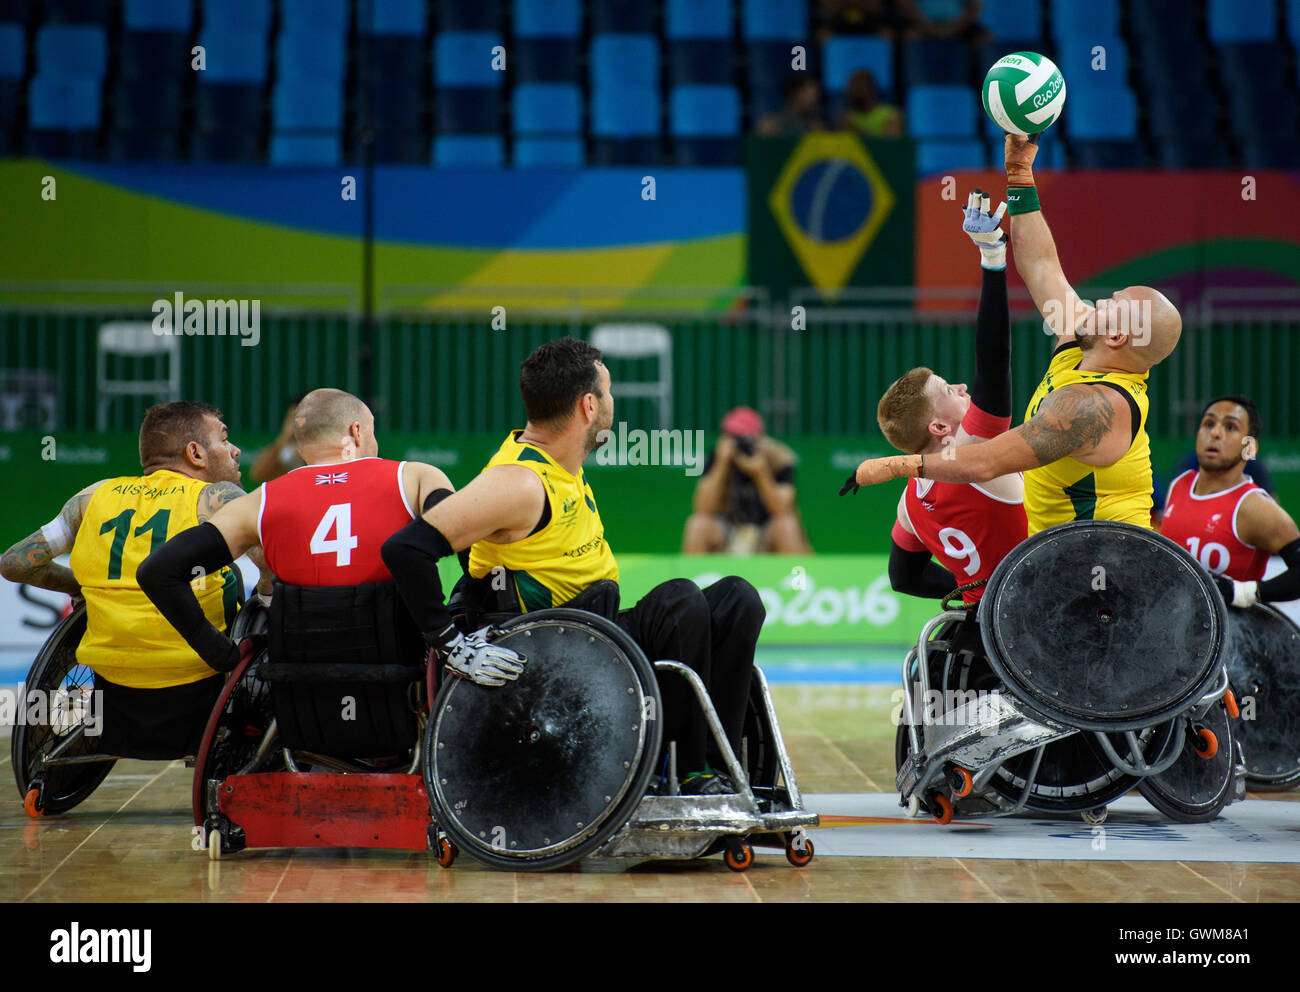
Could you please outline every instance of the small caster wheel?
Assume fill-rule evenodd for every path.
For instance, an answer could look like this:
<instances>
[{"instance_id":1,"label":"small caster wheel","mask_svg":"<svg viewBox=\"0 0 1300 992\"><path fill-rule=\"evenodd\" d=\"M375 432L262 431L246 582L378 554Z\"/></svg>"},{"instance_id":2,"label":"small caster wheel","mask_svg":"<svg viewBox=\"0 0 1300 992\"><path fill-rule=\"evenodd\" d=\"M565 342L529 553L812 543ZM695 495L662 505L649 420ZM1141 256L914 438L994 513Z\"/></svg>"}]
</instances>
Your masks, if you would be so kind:
<instances>
[{"instance_id":1,"label":"small caster wheel","mask_svg":"<svg viewBox=\"0 0 1300 992\"><path fill-rule=\"evenodd\" d=\"M1196 727L1193 739L1193 744L1198 757L1208 760L1214 757L1218 750L1218 743L1216 735L1207 727Z\"/></svg>"},{"instance_id":2,"label":"small caster wheel","mask_svg":"<svg viewBox=\"0 0 1300 992\"><path fill-rule=\"evenodd\" d=\"M1240 709L1234 693L1231 688L1224 692L1223 700L1228 716L1232 719L1236 719L1240 717Z\"/></svg>"},{"instance_id":3,"label":"small caster wheel","mask_svg":"<svg viewBox=\"0 0 1300 992\"><path fill-rule=\"evenodd\" d=\"M814 859L815 849L812 841L801 835L797 842L793 837L787 844L785 851L787 859L793 867L805 867Z\"/></svg>"},{"instance_id":4,"label":"small caster wheel","mask_svg":"<svg viewBox=\"0 0 1300 992\"><path fill-rule=\"evenodd\" d=\"M970 795L973 788L973 779L971 773L963 767L949 764L945 771L946 778L954 798L963 798Z\"/></svg>"},{"instance_id":5,"label":"small caster wheel","mask_svg":"<svg viewBox=\"0 0 1300 992\"><path fill-rule=\"evenodd\" d=\"M459 852L458 848L446 837L439 837L437 841L436 852L436 860L439 866L444 869L450 869L454 863Z\"/></svg>"},{"instance_id":6,"label":"small caster wheel","mask_svg":"<svg viewBox=\"0 0 1300 992\"><path fill-rule=\"evenodd\" d=\"M919 797L913 793L908 799L906 805L907 816L911 818L919 818L921 811L921 807Z\"/></svg>"},{"instance_id":7,"label":"small caster wheel","mask_svg":"<svg viewBox=\"0 0 1300 992\"><path fill-rule=\"evenodd\" d=\"M41 783L36 783L25 793L23 806L27 816L34 819L43 816L44 809L42 792L43 788Z\"/></svg>"},{"instance_id":8,"label":"small caster wheel","mask_svg":"<svg viewBox=\"0 0 1300 992\"><path fill-rule=\"evenodd\" d=\"M219 829L213 827L208 829L207 838L207 849L210 861L220 861L222 853L222 837Z\"/></svg>"},{"instance_id":9,"label":"small caster wheel","mask_svg":"<svg viewBox=\"0 0 1300 992\"><path fill-rule=\"evenodd\" d=\"M1105 822L1108 816L1108 806L1101 806L1091 810L1085 810L1081 812L1081 817L1084 822L1091 826L1098 826Z\"/></svg>"},{"instance_id":10,"label":"small caster wheel","mask_svg":"<svg viewBox=\"0 0 1300 992\"><path fill-rule=\"evenodd\" d=\"M954 809L951 801L941 793L931 793L928 802L931 813L935 821L940 824L947 824L952 821L954 814Z\"/></svg>"},{"instance_id":11,"label":"small caster wheel","mask_svg":"<svg viewBox=\"0 0 1300 992\"><path fill-rule=\"evenodd\" d=\"M744 872L754 863L754 856L752 848L747 842L738 841L733 843L729 843L724 854L724 862L729 869L735 872Z\"/></svg>"}]
</instances>

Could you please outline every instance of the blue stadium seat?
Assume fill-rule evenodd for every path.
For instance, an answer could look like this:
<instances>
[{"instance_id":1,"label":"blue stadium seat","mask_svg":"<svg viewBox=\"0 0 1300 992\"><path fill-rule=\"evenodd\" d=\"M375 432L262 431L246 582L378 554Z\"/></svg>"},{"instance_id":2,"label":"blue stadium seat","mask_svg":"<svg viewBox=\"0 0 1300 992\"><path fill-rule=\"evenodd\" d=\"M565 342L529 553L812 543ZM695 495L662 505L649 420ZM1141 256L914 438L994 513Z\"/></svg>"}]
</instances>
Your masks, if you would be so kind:
<instances>
[{"instance_id":1,"label":"blue stadium seat","mask_svg":"<svg viewBox=\"0 0 1300 992\"><path fill-rule=\"evenodd\" d=\"M376 88L375 92L393 90L419 93L421 87L413 81L423 77L427 49L420 38L406 35L387 34L360 35L358 42L357 80L361 86L370 85Z\"/></svg>"},{"instance_id":2,"label":"blue stadium seat","mask_svg":"<svg viewBox=\"0 0 1300 992\"><path fill-rule=\"evenodd\" d=\"M96 24L107 26L110 21L113 5L111 0L44 0L45 17L48 23Z\"/></svg>"},{"instance_id":3,"label":"blue stadium seat","mask_svg":"<svg viewBox=\"0 0 1300 992\"><path fill-rule=\"evenodd\" d=\"M446 88L438 90L435 95L435 107L437 130L448 133L481 134L495 133L500 130L501 115L503 102L502 95L499 91L482 87L467 88Z\"/></svg>"},{"instance_id":4,"label":"blue stadium seat","mask_svg":"<svg viewBox=\"0 0 1300 992\"><path fill-rule=\"evenodd\" d=\"M1142 147L1135 141L1093 140L1080 140L1073 143L1074 163L1081 168L1114 169L1127 169L1140 168L1145 165L1145 157Z\"/></svg>"},{"instance_id":5,"label":"blue stadium seat","mask_svg":"<svg viewBox=\"0 0 1300 992\"><path fill-rule=\"evenodd\" d=\"M985 0L980 19L981 23L997 38L1012 38L1039 37L1043 34L1042 13L1040 0Z\"/></svg>"},{"instance_id":6,"label":"blue stadium seat","mask_svg":"<svg viewBox=\"0 0 1300 992\"><path fill-rule=\"evenodd\" d=\"M668 0L665 21L665 35L669 40L728 39L732 38L732 0Z\"/></svg>"},{"instance_id":7,"label":"blue stadium seat","mask_svg":"<svg viewBox=\"0 0 1300 992\"><path fill-rule=\"evenodd\" d=\"M658 86L598 86L593 88L591 99L591 134L604 138L629 138L657 136L660 131L660 100Z\"/></svg>"},{"instance_id":8,"label":"blue stadium seat","mask_svg":"<svg viewBox=\"0 0 1300 992\"><path fill-rule=\"evenodd\" d=\"M918 175L929 175L957 169L977 169L986 167L984 146L978 139L932 139L919 141L917 148L917 167Z\"/></svg>"},{"instance_id":9,"label":"blue stadium seat","mask_svg":"<svg viewBox=\"0 0 1300 992\"><path fill-rule=\"evenodd\" d=\"M838 36L828 39L823 48L823 86L828 93L835 94L843 92L852 73L859 69L870 69L875 77L878 90L882 95L892 94L894 87L892 47L882 38L859 36ZM784 62L787 72L789 68L789 51L787 46L784 51Z\"/></svg>"},{"instance_id":10,"label":"blue stadium seat","mask_svg":"<svg viewBox=\"0 0 1300 992\"><path fill-rule=\"evenodd\" d=\"M32 129L72 131L97 128L101 119L100 92L98 80L87 76L57 76L42 72L32 79L29 92L29 122Z\"/></svg>"},{"instance_id":11,"label":"blue stadium seat","mask_svg":"<svg viewBox=\"0 0 1300 992\"><path fill-rule=\"evenodd\" d=\"M468 167L485 168L498 168L504 165L504 151L502 138L494 135L469 135L445 134L435 137L433 145L433 163L435 167L446 168Z\"/></svg>"},{"instance_id":12,"label":"blue stadium seat","mask_svg":"<svg viewBox=\"0 0 1300 992\"><path fill-rule=\"evenodd\" d=\"M528 82L574 82L578 80L581 53L579 41L573 38L517 38L511 51L510 69L518 80Z\"/></svg>"},{"instance_id":13,"label":"blue stadium seat","mask_svg":"<svg viewBox=\"0 0 1300 992\"><path fill-rule=\"evenodd\" d=\"M141 31L177 33L188 33L193 25L193 12L190 2L177 3L173 0L125 0L123 21L125 29L129 31Z\"/></svg>"},{"instance_id":14,"label":"blue stadium seat","mask_svg":"<svg viewBox=\"0 0 1300 992\"><path fill-rule=\"evenodd\" d=\"M975 135L975 107L976 95L969 87L949 86L917 86L909 91L906 100L907 125L909 133L918 138L955 138Z\"/></svg>"},{"instance_id":15,"label":"blue stadium seat","mask_svg":"<svg viewBox=\"0 0 1300 992\"><path fill-rule=\"evenodd\" d=\"M1121 141L1137 142L1137 102L1130 88L1106 89L1082 86L1070 91L1067 100L1069 113L1063 114L1062 121L1069 137L1073 139Z\"/></svg>"},{"instance_id":16,"label":"blue stadium seat","mask_svg":"<svg viewBox=\"0 0 1300 992\"><path fill-rule=\"evenodd\" d=\"M808 12L805 0L743 0L742 11L742 32L745 39L750 41L771 40L805 41L808 36Z\"/></svg>"},{"instance_id":17,"label":"blue stadium seat","mask_svg":"<svg viewBox=\"0 0 1300 992\"><path fill-rule=\"evenodd\" d=\"M505 72L492 69L494 47L502 45L501 36L494 32L478 31L440 33L435 39L433 65L435 85L441 87L480 87L498 89L504 84Z\"/></svg>"},{"instance_id":18,"label":"blue stadium seat","mask_svg":"<svg viewBox=\"0 0 1300 992\"><path fill-rule=\"evenodd\" d=\"M1285 0L1285 31L1294 46L1300 47L1300 0Z\"/></svg>"},{"instance_id":19,"label":"blue stadium seat","mask_svg":"<svg viewBox=\"0 0 1300 992\"><path fill-rule=\"evenodd\" d=\"M194 159L199 161L222 162L242 162L246 163L261 162L263 158L259 131L239 129L215 129L217 130L196 131L193 137L191 152Z\"/></svg>"},{"instance_id":20,"label":"blue stadium seat","mask_svg":"<svg viewBox=\"0 0 1300 992\"><path fill-rule=\"evenodd\" d=\"M188 31L134 30L123 30L119 42L119 73L127 78L142 79L190 73L192 60L190 40Z\"/></svg>"},{"instance_id":21,"label":"blue stadium seat","mask_svg":"<svg viewBox=\"0 0 1300 992\"><path fill-rule=\"evenodd\" d=\"M113 123L116 130L131 131L144 130L152 127L173 132L180 127L183 102L183 81L181 77L156 76L148 79L119 78L113 86Z\"/></svg>"},{"instance_id":22,"label":"blue stadium seat","mask_svg":"<svg viewBox=\"0 0 1300 992\"><path fill-rule=\"evenodd\" d=\"M904 72L908 86L923 85L969 85L969 47L965 42L954 39L926 39L913 42L904 46Z\"/></svg>"},{"instance_id":23,"label":"blue stadium seat","mask_svg":"<svg viewBox=\"0 0 1300 992\"><path fill-rule=\"evenodd\" d=\"M1156 145L1156 155L1157 163L1161 168L1174 169L1226 168L1233 164L1224 145L1214 138L1185 137L1164 138Z\"/></svg>"},{"instance_id":24,"label":"blue stadium seat","mask_svg":"<svg viewBox=\"0 0 1300 992\"><path fill-rule=\"evenodd\" d=\"M256 83L225 83L216 82L199 85L195 91L196 126L202 132L219 132L227 129L243 131L260 131L264 107L263 85Z\"/></svg>"},{"instance_id":25,"label":"blue stadium seat","mask_svg":"<svg viewBox=\"0 0 1300 992\"><path fill-rule=\"evenodd\" d=\"M1208 0L1207 18L1209 38L1216 43L1255 42L1271 42L1276 40L1276 4L1271 0L1253 0L1247 3L1240 0Z\"/></svg>"},{"instance_id":26,"label":"blue stadium seat","mask_svg":"<svg viewBox=\"0 0 1300 992\"><path fill-rule=\"evenodd\" d=\"M418 38L424 35L426 18L424 0L358 0L357 27L359 33L370 35L395 36Z\"/></svg>"},{"instance_id":27,"label":"blue stadium seat","mask_svg":"<svg viewBox=\"0 0 1300 992\"><path fill-rule=\"evenodd\" d=\"M752 42L747 45L748 75L748 94L754 118L775 110L782 106L784 85L787 77L795 74L791 67L790 42Z\"/></svg>"},{"instance_id":28,"label":"blue stadium seat","mask_svg":"<svg viewBox=\"0 0 1300 992\"><path fill-rule=\"evenodd\" d=\"M1152 136L1162 139L1211 139L1215 137L1214 115L1212 111L1215 105L1214 96L1206 84L1202 83L1189 89L1163 90L1147 90L1144 94L1144 105L1147 115L1147 128ZM1072 103L1073 94L1067 96L1067 108Z\"/></svg>"},{"instance_id":29,"label":"blue stadium seat","mask_svg":"<svg viewBox=\"0 0 1300 992\"><path fill-rule=\"evenodd\" d=\"M606 34L593 36L591 44L591 81L593 87L615 86L638 87L659 87L659 55L657 38L651 35L635 34Z\"/></svg>"},{"instance_id":30,"label":"blue stadium seat","mask_svg":"<svg viewBox=\"0 0 1300 992\"><path fill-rule=\"evenodd\" d=\"M670 130L675 139L674 144L678 164L685 166L730 166L738 164L740 149L739 135L741 110L739 93L734 86L713 85L699 86L675 86L670 97Z\"/></svg>"},{"instance_id":31,"label":"blue stadium seat","mask_svg":"<svg viewBox=\"0 0 1300 992\"><path fill-rule=\"evenodd\" d=\"M204 49L206 69L197 75L200 89L205 85L224 83L260 84L267 79L267 55L264 37L213 32L205 28L200 34L199 43Z\"/></svg>"},{"instance_id":32,"label":"blue stadium seat","mask_svg":"<svg viewBox=\"0 0 1300 992\"><path fill-rule=\"evenodd\" d=\"M577 137L563 138L522 136L516 139L514 146L514 165L520 168L580 168L585 165L585 152L582 138Z\"/></svg>"},{"instance_id":33,"label":"blue stadium seat","mask_svg":"<svg viewBox=\"0 0 1300 992\"><path fill-rule=\"evenodd\" d=\"M498 31L502 24L502 0L441 0L437 6L437 26L439 31Z\"/></svg>"},{"instance_id":34,"label":"blue stadium seat","mask_svg":"<svg viewBox=\"0 0 1300 992\"><path fill-rule=\"evenodd\" d=\"M177 137L175 132L147 128L139 130L114 130L108 135L106 153L108 159L114 161L155 161L177 158Z\"/></svg>"},{"instance_id":35,"label":"blue stadium seat","mask_svg":"<svg viewBox=\"0 0 1300 992\"><path fill-rule=\"evenodd\" d=\"M1089 0L1085 4L1074 0L1051 0L1052 36L1058 46L1064 46L1072 42L1083 43L1094 37L1120 37L1120 11L1119 0ZM1028 37L1031 33L1026 32L1024 36Z\"/></svg>"},{"instance_id":36,"label":"blue stadium seat","mask_svg":"<svg viewBox=\"0 0 1300 992\"><path fill-rule=\"evenodd\" d=\"M1079 86L1103 89L1114 89L1128 85L1128 53L1126 43L1117 36L1109 37L1097 35L1085 40L1068 41L1061 44L1056 62L1067 82L1067 100ZM1097 57L1093 50L1099 46L1104 49L1105 69L1093 69L1093 63Z\"/></svg>"},{"instance_id":37,"label":"blue stadium seat","mask_svg":"<svg viewBox=\"0 0 1300 992\"><path fill-rule=\"evenodd\" d=\"M280 134L272 134L270 143L269 156L271 164L286 166L335 166L341 163L341 141L339 135L312 135Z\"/></svg>"},{"instance_id":38,"label":"blue stadium seat","mask_svg":"<svg viewBox=\"0 0 1300 992\"><path fill-rule=\"evenodd\" d=\"M695 39L668 42L668 54L670 77L675 84L713 84L732 83L735 72L734 52L730 39L707 40Z\"/></svg>"},{"instance_id":39,"label":"blue stadium seat","mask_svg":"<svg viewBox=\"0 0 1300 992\"><path fill-rule=\"evenodd\" d=\"M1195 17L1189 16L1185 0L1129 0L1127 6L1132 30L1131 37L1143 40L1143 47L1150 45L1165 45L1173 49L1190 40L1200 40L1198 25Z\"/></svg>"},{"instance_id":40,"label":"blue stadium seat","mask_svg":"<svg viewBox=\"0 0 1300 992\"><path fill-rule=\"evenodd\" d=\"M300 27L282 30L276 38L276 52L277 74L279 78L315 79L325 81L340 81L345 77L347 38L346 34L330 30L316 30Z\"/></svg>"},{"instance_id":41,"label":"blue stadium seat","mask_svg":"<svg viewBox=\"0 0 1300 992\"><path fill-rule=\"evenodd\" d=\"M656 29L655 15L658 4L625 0L589 0L592 34L607 33L653 33Z\"/></svg>"},{"instance_id":42,"label":"blue stadium seat","mask_svg":"<svg viewBox=\"0 0 1300 992\"><path fill-rule=\"evenodd\" d=\"M9 23L16 23L24 26L28 24L36 4L36 0L0 0L0 22Z\"/></svg>"},{"instance_id":43,"label":"blue stadium seat","mask_svg":"<svg viewBox=\"0 0 1300 992\"><path fill-rule=\"evenodd\" d=\"M281 31L301 31L309 29L324 33L334 33L346 35L349 27L349 0L280 0L281 16L280 27Z\"/></svg>"},{"instance_id":44,"label":"blue stadium seat","mask_svg":"<svg viewBox=\"0 0 1300 992\"><path fill-rule=\"evenodd\" d=\"M1238 137L1261 139L1295 137L1297 101L1288 79L1286 56L1282 46L1275 43L1227 43L1220 47L1221 70L1228 101L1229 117L1233 131Z\"/></svg>"},{"instance_id":45,"label":"blue stadium seat","mask_svg":"<svg viewBox=\"0 0 1300 992\"><path fill-rule=\"evenodd\" d=\"M107 37L105 29L98 25L56 25L40 27L36 37L37 53L36 65L39 73L59 77L88 77L99 80L105 74L107 55Z\"/></svg>"},{"instance_id":46,"label":"blue stadium seat","mask_svg":"<svg viewBox=\"0 0 1300 992\"><path fill-rule=\"evenodd\" d=\"M336 131L342 127L343 117L341 83L336 81L332 84L320 79L306 80L289 78L277 82L272 91L272 127L277 132L311 130Z\"/></svg>"},{"instance_id":47,"label":"blue stadium seat","mask_svg":"<svg viewBox=\"0 0 1300 992\"><path fill-rule=\"evenodd\" d=\"M265 38L270 25L271 15L270 0L202 0L202 19L204 33L233 34L237 36Z\"/></svg>"},{"instance_id":48,"label":"blue stadium seat","mask_svg":"<svg viewBox=\"0 0 1300 992\"><path fill-rule=\"evenodd\" d=\"M581 32L581 0L515 0L514 17L514 29L516 38L578 38Z\"/></svg>"},{"instance_id":49,"label":"blue stadium seat","mask_svg":"<svg viewBox=\"0 0 1300 992\"><path fill-rule=\"evenodd\" d=\"M25 33L21 25L13 23L2 23L0 27L0 79L20 79L25 75L26 63Z\"/></svg>"},{"instance_id":50,"label":"blue stadium seat","mask_svg":"<svg viewBox=\"0 0 1300 992\"><path fill-rule=\"evenodd\" d=\"M582 97L579 87L574 84L551 84L521 83L515 87L512 98L513 104L512 130L518 134L547 134L574 135L582 132Z\"/></svg>"}]
</instances>

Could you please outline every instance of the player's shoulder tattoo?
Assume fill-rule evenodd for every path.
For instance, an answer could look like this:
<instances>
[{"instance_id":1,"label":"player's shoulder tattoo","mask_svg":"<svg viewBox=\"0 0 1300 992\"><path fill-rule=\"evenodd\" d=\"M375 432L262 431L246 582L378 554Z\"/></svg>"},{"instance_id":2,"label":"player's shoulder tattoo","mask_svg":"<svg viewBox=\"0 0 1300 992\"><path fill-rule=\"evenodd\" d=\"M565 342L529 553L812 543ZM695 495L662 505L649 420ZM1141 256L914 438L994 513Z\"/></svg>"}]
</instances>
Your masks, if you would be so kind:
<instances>
[{"instance_id":1,"label":"player's shoulder tattoo","mask_svg":"<svg viewBox=\"0 0 1300 992\"><path fill-rule=\"evenodd\" d=\"M1071 455L1094 450L1105 438L1114 424L1115 410L1108 387L1098 384L1077 383L1059 388L1045 396L1034 415L1017 430L1032 449L1041 466Z\"/></svg>"},{"instance_id":2,"label":"player's shoulder tattoo","mask_svg":"<svg viewBox=\"0 0 1300 992\"><path fill-rule=\"evenodd\" d=\"M221 507L247 494L237 483L225 481L208 484L200 492L196 509L197 518L200 522L204 522L218 511Z\"/></svg>"}]
</instances>

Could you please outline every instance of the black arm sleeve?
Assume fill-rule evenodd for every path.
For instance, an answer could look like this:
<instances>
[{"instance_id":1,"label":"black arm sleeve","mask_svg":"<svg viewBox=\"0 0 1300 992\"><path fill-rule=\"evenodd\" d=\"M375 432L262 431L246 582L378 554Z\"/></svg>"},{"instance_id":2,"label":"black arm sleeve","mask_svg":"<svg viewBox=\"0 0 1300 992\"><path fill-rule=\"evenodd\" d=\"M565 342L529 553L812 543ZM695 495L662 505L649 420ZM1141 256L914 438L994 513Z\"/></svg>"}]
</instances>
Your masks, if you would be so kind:
<instances>
[{"instance_id":1,"label":"black arm sleeve","mask_svg":"<svg viewBox=\"0 0 1300 992\"><path fill-rule=\"evenodd\" d=\"M1011 347L1008 296L1005 270L982 269L983 279L977 319L975 341L976 363L971 395L973 403L982 411L996 417L1007 417L1012 415L1012 382L1010 362Z\"/></svg>"},{"instance_id":2,"label":"black arm sleeve","mask_svg":"<svg viewBox=\"0 0 1300 992\"><path fill-rule=\"evenodd\" d=\"M949 571L931 559L929 551L907 551L891 540L891 547L888 572L892 588L897 592L929 599L942 598L956 589L959 584Z\"/></svg>"},{"instance_id":3,"label":"black arm sleeve","mask_svg":"<svg viewBox=\"0 0 1300 992\"><path fill-rule=\"evenodd\" d=\"M192 589L193 570L199 566L208 577L233 562L233 557L220 531L209 521L179 533L153 552L141 563L136 574L138 584L159 611L206 664L220 672L232 671L237 665L239 657L238 645L209 622Z\"/></svg>"},{"instance_id":4,"label":"black arm sleeve","mask_svg":"<svg viewBox=\"0 0 1300 992\"><path fill-rule=\"evenodd\" d=\"M440 558L453 554L453 549L443 534L421 517L417 518L390 536L382 545L381 557L394 579L402 599L428 642L442 644L457 634L451 614L446 605L437 563Z\"/></svg>"},{"instance_id":5,"label":"black arm sleeve","mask_svg":"<svg viewBox=\"0 0 1300 992\"><path fill-rule=\"evenodd\" d=\"M1286 571L1259 583L1257 596L1260 602L1284 602L1300 598L1300 537L1281 548L1279 554L1288 567Z\"/></svg>"}]
</instances>

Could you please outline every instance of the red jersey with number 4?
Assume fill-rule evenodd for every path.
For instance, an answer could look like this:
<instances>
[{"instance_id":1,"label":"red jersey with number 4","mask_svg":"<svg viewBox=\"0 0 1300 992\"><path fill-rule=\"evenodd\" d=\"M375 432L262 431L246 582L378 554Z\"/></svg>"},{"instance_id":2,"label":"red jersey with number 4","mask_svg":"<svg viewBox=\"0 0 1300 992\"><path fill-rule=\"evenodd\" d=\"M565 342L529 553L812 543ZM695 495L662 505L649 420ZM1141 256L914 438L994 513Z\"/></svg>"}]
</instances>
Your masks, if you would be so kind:
<instances>
[{"instance_id":1,"label":"red jersey with number 4","mask_svg":"<svg viewBox=\"0 0 1300 992\"><path fill-rule=\"evenodd\" d=\"M903 505L905 516L915 535L909 534L896 524L892 538L906 551L927 550L954 575L960 585L988 578L1008 552L1027 537L1027 516L1022 502L1008 502L973 484L955 484L926 479L908 479ZM973 603L981 599L985 586L980 586L962 593L964 603Z\"/></svg>"},{"instance_id":2,"label":"red jersey with number 4","mask_svg":"<svg viewBox=\"0 0 1300 992\"><path fill-rule=\"evenodd\" d=\"M385 539L414 519L402 486L404 463L372 457L336 463L303 466L265 484L258 526L267 566L282 582L303 586L343 586L390 580L391 576L382 560L380 550Z\"/></svg>"},{"instance_id":3,"label":"red jersey with number 4","mask_svg":"<svg viewBox=\"0 0 1300 992\"><path fill-rule=\"evenodd\" d=\"M1249 493L1258 492L1267 499L1268 493L1246 476L1235 486L1214 494L1196 495L1193 490L1199 471L1189 470L1174 480L1169 489L1161 523L1161 533L1188 551L1211 573L1239 581L1259 580L1263 577L1270 554L1246 543L1238 536L1237 519L1241 504Z\"/></svg>"}]
</instances>

